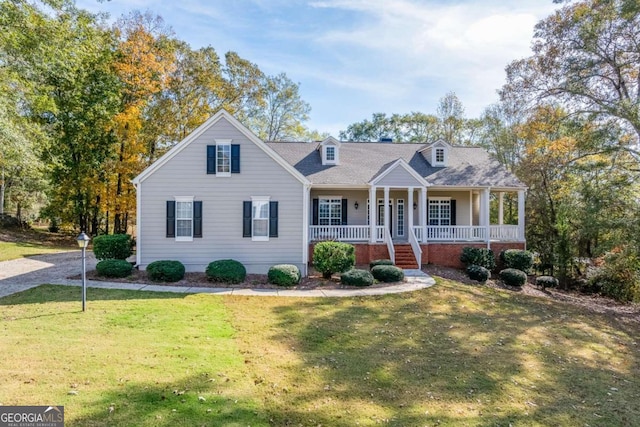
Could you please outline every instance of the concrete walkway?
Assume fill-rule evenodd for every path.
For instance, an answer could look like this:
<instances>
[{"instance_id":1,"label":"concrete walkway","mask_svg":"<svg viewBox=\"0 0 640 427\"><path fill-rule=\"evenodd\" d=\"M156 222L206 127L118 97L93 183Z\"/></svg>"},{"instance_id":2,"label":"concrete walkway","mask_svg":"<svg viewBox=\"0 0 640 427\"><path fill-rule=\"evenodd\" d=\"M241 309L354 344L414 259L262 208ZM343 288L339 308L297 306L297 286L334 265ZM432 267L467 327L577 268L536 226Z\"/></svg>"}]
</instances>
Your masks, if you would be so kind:
<instances>
[{"instance_id":1,"label":"concrete walkway","mask_svg":"<svg viewBox=\"0 0 640 427\"><path fill-rule=\"evenodd\" d=\"M219 295L302 297L345 297L379 295L406 292L427 288L435 284L435 280L420 270L405 270L406 281L402 284L383 287L355 289L328 289L308 290L274 289L222 288L169 286L96 281L87 280L87 286L93 288L118 289L145 291L185 293L203 293ZM0 297L23 291L44 284L50 284L74 286L81 286L81 280L71 280L66 277L77 275L81 268L81 251L71 251L69 252L37 256L8 261L0 262ZM87 253L87 269L91 270L95 268L96 261L92 253Z\"/></svg>"}]
</instances>

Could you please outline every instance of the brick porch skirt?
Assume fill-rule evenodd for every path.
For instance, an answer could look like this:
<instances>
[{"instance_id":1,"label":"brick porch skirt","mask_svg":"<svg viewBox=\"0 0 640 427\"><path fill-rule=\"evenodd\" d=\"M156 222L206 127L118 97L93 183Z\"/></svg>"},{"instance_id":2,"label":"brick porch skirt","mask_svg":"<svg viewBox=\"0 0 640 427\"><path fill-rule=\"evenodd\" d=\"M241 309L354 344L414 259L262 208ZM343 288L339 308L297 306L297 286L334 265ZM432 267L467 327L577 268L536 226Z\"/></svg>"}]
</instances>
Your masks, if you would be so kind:
<instances>
[{"instance_id":1,"label":"brick porch skirt","mask_svg":"<svg viewBox=\"0 0 640 427\"><path fill-rule=\"evenodd\" d=\"M448 267L458 268L462 268L463 264L460 261L460 256L464 247L468 247L487 248L487 243L467 242L443 243L433 243L421 244L422 252L421 265L431 264ZM386 244L354 243L356 254L356 265L365 265L374 260L379 259L389 258L389 255ZM490 242L490 248L497 257L502 250L509 249L525 249L525 242ZM314 243L309 244L309 260L313 260L313 253Z\"/></svg>"}]
</instances>

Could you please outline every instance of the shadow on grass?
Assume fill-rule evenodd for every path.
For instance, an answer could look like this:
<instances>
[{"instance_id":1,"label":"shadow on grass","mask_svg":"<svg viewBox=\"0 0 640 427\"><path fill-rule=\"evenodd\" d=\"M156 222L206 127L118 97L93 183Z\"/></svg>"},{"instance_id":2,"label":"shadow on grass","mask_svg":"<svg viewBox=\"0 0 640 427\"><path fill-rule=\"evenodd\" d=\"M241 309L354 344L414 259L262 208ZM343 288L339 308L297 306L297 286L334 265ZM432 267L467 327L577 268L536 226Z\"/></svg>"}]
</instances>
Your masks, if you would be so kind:
<instances>
[{"instance_id":1,"label":"shadow on grass","mask_svg":"<svg viewBox=\"0 0 640 427\"><path fill-rule=\"evenodd\" d=\"M313 413L313 423L344 427L371 420L397 426L432 425L580 425L631 426L640 424L640 407L636 404L640 391L640 361L636 340L638 328L607 317L580 312L577 308L503 291L440 283L434 288L409 294L345 300L315 300L274 307L282 333L274 337L297 350L304 364L287 373L295 384L308 381L308 371L319 375L323 385L295 397L296 405L273 402L270 415L276 425L307 425L309 407L321 407ZM351 409L351 414L336 412L336 406Z\"/></svg>"},{"instance_id":2,"label":"shadow on grass","mask_svg":"<svg viewBox=\"0 0 640 427\"><path fill-rule=\"evenodd\" d=\"M16 305L21 304L37 304L55 302L70 302L74 301L81 302L82 295L82 291L81 287L75 286L53 285L44 284L24 291L0 298L0 306ZM115 289L87 288L87 304L89 307L92 301L144 300L157 299L182 299L187 297L192 294L182 293L143 291L122 290Z\"/></svg>"},{"instance_id":3,"label":"shadow on grass","mask_svg":"<svg viewBox=\"0 0 640 427\"><path fill-rule=\"evenodd\" d=\"M230 381L204 373L186 377L180 381L171 383L159 383L127 384L120 387L101 392L99 399L82 409L88 413L66 423L67 426L172 426L267 426L266 416L260 412L255 403L249 398L232 395L227 389Z\"/></svg>"}]
</instances>

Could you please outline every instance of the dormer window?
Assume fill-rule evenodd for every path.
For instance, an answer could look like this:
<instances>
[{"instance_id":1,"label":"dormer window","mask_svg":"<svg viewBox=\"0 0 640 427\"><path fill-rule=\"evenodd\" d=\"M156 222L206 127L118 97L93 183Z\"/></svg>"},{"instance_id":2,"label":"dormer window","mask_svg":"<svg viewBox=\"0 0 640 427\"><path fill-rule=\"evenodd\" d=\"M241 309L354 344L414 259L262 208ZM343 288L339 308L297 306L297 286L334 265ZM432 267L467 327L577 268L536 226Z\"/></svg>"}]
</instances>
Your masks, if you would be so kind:
<instances>
[{"instance_id":1,"label":"dormer window","mask_svg":"<svg viewBox=\"0 0 640 427\"><path fill-rule=\"evenodd\" d=\"M326 147L325 148L326 152L325 153L326 162L329 163L335 163L336 158L335 155L335 147L333 146L328 146Z\"/></svg>"},{"instance_id":2,"label":"dormer window","mask_svg":"<svg viewBox=\"0 0 640 427\"><path fill-rule=\"evenodd\" d=\"M321 155L323 165L339 165L339 149L341 142L332 137L329 137L323 141L319 144L318 149Z\"/></svg>"}]
</instances>

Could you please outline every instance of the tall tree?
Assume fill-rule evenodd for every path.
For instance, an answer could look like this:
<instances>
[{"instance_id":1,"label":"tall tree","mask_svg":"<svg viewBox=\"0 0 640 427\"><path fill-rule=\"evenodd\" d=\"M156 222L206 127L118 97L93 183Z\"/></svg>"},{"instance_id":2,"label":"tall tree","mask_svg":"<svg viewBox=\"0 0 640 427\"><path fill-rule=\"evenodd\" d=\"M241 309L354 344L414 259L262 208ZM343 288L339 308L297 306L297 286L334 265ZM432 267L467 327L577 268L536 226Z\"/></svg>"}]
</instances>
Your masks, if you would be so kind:
<instances>
[{"instance_id":1,"label":"tall tree","mask_svg":"<svg viewBox=\"0 0 640 427\"><path fill-rule=\"evenodd\" d=\"M271 141L280 140L299 140L305 137L306 129L303 123L308 120L311 108L309 104L301 99L299 92L299 84L292 81L284 72L275 76L267 76L264 80L263 86L264 90L264 105L252 111L248 124L260 138Z\"/></svg>"},{"instance_id":2,"label":"tall tree","mask_svg":"<svg viewBox=\"0 0 640 427\"><path fill-rule=\"evenodd\" d=\"M450 144L461 144L464 140L464 134L466 121L464 115L464 108L462 103L454 92L450 92L440 99L437 109L437 116L439 119L440 130L439 135L443 140Z\"/></svg>"},{"instance_id":3,"label":"tall tree","mask_svg":"<svg viewBox=\"0 0 640 427\"><path fill-rule=\"evenodd\" d=\"M584 0L567 4L552 15L536 25L532 56L512 62L507 69L507 84L501 92L503 98L524 96L531 104L543 101L560 102L568 112L586 115L601 122L613 120L628 131L628 136L608 143L608 148L630 150L638 155L637 145L640 141L640 34L640 9L636 1L622 0Z\"/></svg>"}]
</instances>

